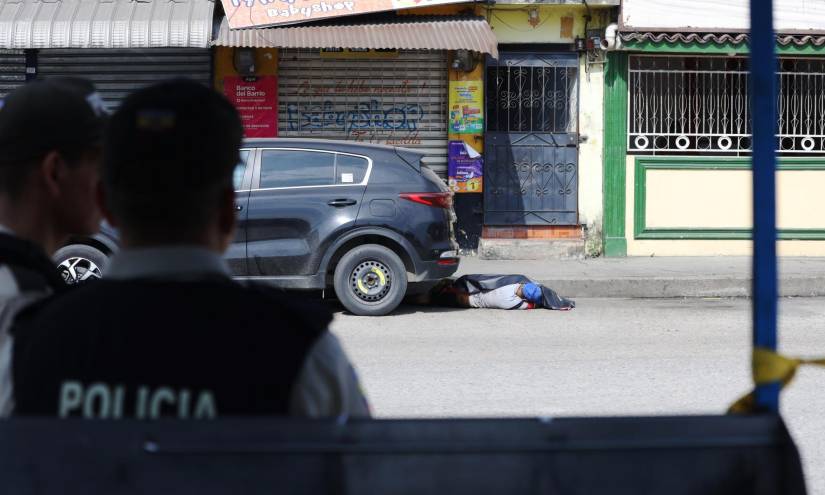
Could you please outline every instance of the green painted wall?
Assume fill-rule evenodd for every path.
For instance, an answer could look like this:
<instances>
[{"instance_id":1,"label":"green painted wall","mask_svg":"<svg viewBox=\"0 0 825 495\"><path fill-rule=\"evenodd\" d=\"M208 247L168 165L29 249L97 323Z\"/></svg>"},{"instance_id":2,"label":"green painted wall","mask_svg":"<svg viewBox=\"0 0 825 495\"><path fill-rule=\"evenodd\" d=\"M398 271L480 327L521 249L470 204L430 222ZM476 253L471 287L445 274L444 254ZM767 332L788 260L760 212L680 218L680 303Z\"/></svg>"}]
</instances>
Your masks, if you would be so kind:
<instances>
[{"instance_id":1,"label":"green painted wall","mask_svg":"<svg viewBox=\"0 0 825 495\"><path fill-rule=\"evenodd\" d=\"M719 44L713 43L704 44L679 42L629 41L623 43L623 49L638 52L706 55L743 55L749 53L749 46L745 43L736 44L729 42ZM825 55L825 46L809 45L777 45L777 54L783 56Z\"/></svg>"},{"instance_id":2,"label":"green painted wall","mask_svg":"<svg viewBox=\"0 0 825 495\"><path fill-rule=\"evenodd\" d=\"M752 238L752 229L732 228L647 228L646 223L647 171L653 169L676 170L751 170L751 159L747 157L669 157L637 156L635 160L634 189L634 239L683 240L691 239L702 240L743 240ZM825 170L825 161L821 158L803 158L799 159L779 158L777 170L800 171ZM825 230L820 228L797 228L795 229L779 229L776 236L781 240L825 240Z\"/></svg>"},{"instance_id":3,"label":"green painted wall","mask_svg":"<svg viewBox=\"0 0 825 495\"><path fill-rule=\"evenodd\" d=\"M626 256L627 248L625 233L625 213L626 187L625 180L628 97L627 80L627 54L622 52L609 52L607 56L604 91L604 149L603 168L604 184L603 188L604 208L603 223L604 255L610 257Z\"/></svg>"}]
</instances>

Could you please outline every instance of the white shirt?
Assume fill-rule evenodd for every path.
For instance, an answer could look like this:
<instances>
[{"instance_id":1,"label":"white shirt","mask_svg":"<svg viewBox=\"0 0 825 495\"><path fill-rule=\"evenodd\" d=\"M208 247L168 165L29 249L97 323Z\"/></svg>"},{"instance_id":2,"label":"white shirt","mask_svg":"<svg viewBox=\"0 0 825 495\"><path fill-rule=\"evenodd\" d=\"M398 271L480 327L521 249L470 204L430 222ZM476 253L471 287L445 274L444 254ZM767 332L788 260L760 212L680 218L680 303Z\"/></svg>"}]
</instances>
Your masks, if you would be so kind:
<instances>
[{"instance_id":1,"label":"white shirt","mask_svg":"<svg viewBox=\"0 0 825 495\"><path fill-rule=\"evenodd\" d=\"M12 357L14 340L9 331L17 314L28 305L50 294L49 289L42 292L22 292L12 270L7 266L0 263L0 418L9 416L13 408ZM13 231L4 225L0 224L0 234L15 235Z\"/></svg>"},{"instance_id":2,"label":"white shirt","mask_svg":"<svg viewBox=\"0 0 825 495\"><path fill-rule=\"evenodd\" d=\"M469 303L471 307L476 308L502 309L506 310L517 309L529 309L530 305L529 303L517 295L517 290L520 284L512 284L488 291L483 291L469 295Z\"/></svg>"}]
</instances>

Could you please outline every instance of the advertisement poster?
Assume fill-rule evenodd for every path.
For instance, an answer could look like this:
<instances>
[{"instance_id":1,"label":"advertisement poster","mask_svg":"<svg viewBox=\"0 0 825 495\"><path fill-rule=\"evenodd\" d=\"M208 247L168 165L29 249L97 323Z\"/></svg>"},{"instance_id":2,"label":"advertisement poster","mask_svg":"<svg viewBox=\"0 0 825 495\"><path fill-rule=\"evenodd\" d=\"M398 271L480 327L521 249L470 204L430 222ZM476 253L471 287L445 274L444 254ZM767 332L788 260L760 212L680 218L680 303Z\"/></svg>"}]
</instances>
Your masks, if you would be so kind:
<instances>
[{"instance_id":1,"label":"advertisement poster","mask_svg":"<svg viewBox=\"0 0 825 495\"><path fill-rule=\"evenodd\" d=\"M323 19L368 13L408 9L465 2L467 0L273 0L221 0L231 29L271 26L315 21Z\"/></svg>"},{"instance_id":2,"label":"advertisement poster","mask_svg":"<svg viewBox=\"0 0 825 495\"><path fill-rule=\"evenodd\" d=\"M479 81L450 81L449 107L450 113L449 117L450 127L449 132L455 134L483 134L484 126L483 101L483 83Z\"/></svg>"},{"instance_id":3,"label":"advertisement poster","mask_svg":"<svg viewBox=\"0 0 825 495\"><path fill-rule=\"evenodd\" d=\"M483 191L483 158L473 147L462 141L450 141L448 152L448 184L451 190L457 193L479 193Z\"/></svg>"},{"instance_id":4,"label":"advertisement poster","mask_svg":"<svg viewBox=\"0 0 825 495\"><path fill-rule=\"evenodd\" d=\"M277 81L276 76L233 76L224 78L224 94L234 104L240 115L244 128L245 137L252 138L276 137L278 132Z\"/></svg>"}]
</instances>

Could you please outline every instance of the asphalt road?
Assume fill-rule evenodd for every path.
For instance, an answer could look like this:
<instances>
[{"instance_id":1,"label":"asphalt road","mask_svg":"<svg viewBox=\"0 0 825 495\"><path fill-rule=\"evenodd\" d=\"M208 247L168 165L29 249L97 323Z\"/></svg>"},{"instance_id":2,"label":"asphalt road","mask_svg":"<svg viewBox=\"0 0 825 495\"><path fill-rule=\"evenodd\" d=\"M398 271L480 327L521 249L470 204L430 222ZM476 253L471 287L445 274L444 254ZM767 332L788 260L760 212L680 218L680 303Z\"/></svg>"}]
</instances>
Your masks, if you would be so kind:
<instances>
[{"instance_id":1,"label":"asphalt road","mask_svg":"<svg viewBox=\"0 0 825 495\"><path fill-rule=\"evenodd\" d=\"M433 309L404 306L395 315L379 318L361 318L338 312L333 327L356 365L377 417L655 415L666 414L723 413L730 403L749 389L750 301L745 299L580 299L572 312ZM802 369L783 397L782 412L801 450L811 494L825 495L825 368ZM803 356L825 355L825 299L819 298L783 299L780 305L781 346L784 353Z\"/></svg>"}]
</instances>

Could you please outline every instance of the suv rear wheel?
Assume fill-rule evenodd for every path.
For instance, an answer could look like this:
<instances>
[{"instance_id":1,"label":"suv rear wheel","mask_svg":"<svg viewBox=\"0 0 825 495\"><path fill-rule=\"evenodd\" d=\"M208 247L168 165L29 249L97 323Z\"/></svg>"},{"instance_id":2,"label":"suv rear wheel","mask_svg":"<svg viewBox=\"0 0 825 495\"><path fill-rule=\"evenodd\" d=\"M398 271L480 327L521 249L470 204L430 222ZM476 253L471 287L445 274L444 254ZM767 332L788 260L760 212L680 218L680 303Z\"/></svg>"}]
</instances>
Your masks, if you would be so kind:
<instances>
[{"instance_id":1,"label":"suv rear wheel","mask_svg":"<svg viewBox=\"0 0 825 495\"><path fill-rule=\"evenodd\" d=\"M341 258L334 272L334 286L337 297L347 310L358 316L378 316L385 315L396 309L403 299L407 288L407 278L406 269L402 261L392 250L378 244L369 244L353 248Z\"/></svg>"},{"instance_id":2,"label":"suv rear wheel","mask_svg":"<svg viewBox=\"0 0 825 495\"><path fill-rule=\"evenodd\" d=\"M54 260L58 265L59 272L66 283L70 285L95 279L100 279L102 275L102 271L106 266L108 259L104 253L93 247L81 244L75 244L66 246L57 251L54 256Z\"/></svg>"}]
</instances>

